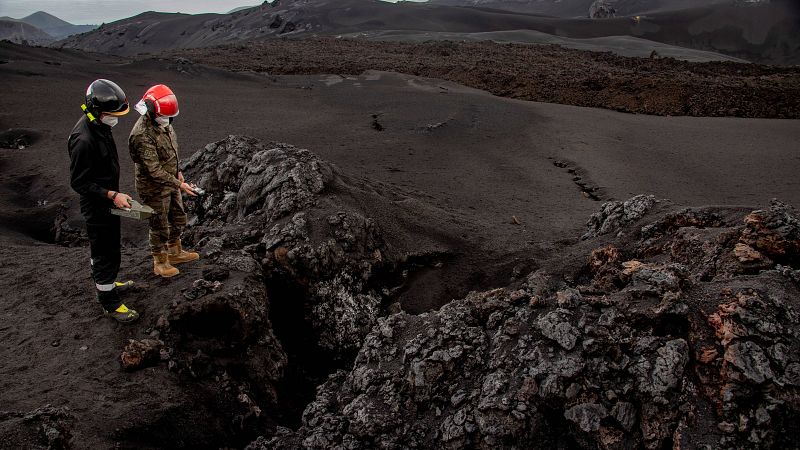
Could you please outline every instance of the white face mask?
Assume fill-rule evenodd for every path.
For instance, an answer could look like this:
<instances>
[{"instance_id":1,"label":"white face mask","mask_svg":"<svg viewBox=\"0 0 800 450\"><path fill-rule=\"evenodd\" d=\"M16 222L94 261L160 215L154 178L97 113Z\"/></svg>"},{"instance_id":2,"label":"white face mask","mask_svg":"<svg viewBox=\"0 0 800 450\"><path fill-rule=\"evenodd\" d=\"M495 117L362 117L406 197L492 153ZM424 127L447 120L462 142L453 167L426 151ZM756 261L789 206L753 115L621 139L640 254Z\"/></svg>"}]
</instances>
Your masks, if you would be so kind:
<instances>
[{"instance_id":1,"label":"white face mask","mask_svg":"<svg viewBox=\"0 0 800 450\"><path fill-rule=\"evenodd\" d=\"M105 115L100 118L101 122L109 126L110 127L114 127L118 122L118 117Z\"/></svg>"},{"instance_id":2,"label":"white face mask","mask_svg":"<svg viewBox=\"0 0 800 450\"><path fill-rule=\"evenodd\" d=\"M170 123L170 119L171 118L167 117L160 116L155 118L155 120L161 127L166 128Z\"/></svg>"}]
</instances>

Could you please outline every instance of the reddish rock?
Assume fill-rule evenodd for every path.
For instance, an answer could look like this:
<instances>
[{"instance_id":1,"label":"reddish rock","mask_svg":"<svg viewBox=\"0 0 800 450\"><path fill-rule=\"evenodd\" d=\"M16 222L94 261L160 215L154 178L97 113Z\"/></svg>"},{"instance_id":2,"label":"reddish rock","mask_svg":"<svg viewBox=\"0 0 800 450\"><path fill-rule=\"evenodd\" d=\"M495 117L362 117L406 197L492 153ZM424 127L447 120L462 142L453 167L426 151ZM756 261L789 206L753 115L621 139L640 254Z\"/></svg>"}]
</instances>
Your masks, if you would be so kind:
<instances>
[{"instance_id":1,"label":"reddish rock","mask_svg":"<svg viewBox=\"0 0 800 450\"><path fill-rule=\"evenodd\" d=\"M131 371L137 370L148 366L157 364L161 359L161 351L164 345L163 341L152 339L144 339L139 341L135 340L130 340L128 344L123 351L120 357L121 364L124 370Z\"/></svg>"},{"instance_id":2,"label":"reddish rock","mask_svg":"<svg viewBox=\"0 0 800 450\"><path fill-rule=\"evenodd\" d=\"M739 241L777 260L785 260L797 262L800 257L800 221L796 217L792 208L774 199L768 210L756 210L744 218L745 227Z\"/></svg>"}]
</instances>

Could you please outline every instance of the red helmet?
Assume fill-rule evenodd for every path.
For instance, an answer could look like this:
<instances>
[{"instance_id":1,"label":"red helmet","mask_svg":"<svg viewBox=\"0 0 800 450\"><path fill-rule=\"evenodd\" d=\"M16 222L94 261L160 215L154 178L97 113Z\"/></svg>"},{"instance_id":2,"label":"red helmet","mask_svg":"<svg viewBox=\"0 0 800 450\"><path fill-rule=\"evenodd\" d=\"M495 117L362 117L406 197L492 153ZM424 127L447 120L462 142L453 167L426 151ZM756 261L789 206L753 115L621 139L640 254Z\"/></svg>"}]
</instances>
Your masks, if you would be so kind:
<instances>
[{"instance_id":1,"label":"red helmet","mask_svg":"<svg viewBox=\"0 0 800 450\"><path fill-rule=\"evenodd\" d=\"M139 113L143 115L148 112L152 113L156 116L171 117L175 117L179 114L179 110L177 98L171 89L163 84L153 86L146 91L141 101L137 104L135 108Z\"/></svg>"}]
</instances>

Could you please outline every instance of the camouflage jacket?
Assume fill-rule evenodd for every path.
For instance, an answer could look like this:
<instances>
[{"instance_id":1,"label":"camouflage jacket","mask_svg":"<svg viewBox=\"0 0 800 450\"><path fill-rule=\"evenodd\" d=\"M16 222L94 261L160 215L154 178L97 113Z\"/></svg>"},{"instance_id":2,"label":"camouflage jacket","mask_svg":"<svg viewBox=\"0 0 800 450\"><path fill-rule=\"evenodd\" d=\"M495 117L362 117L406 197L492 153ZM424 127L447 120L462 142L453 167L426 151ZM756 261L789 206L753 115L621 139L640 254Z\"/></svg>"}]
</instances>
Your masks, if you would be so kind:
<instances>
[{"instance_id":1,"label":"camouflage jacket","mask_svg":"<svg viewBox=\"0 0 800 450\"><path fill-rule=\"evenodd\" d=\"M147 116L141 116L134 126L129 137L129 149L131 157L135 165L135 182L137 192L141 198L163 197L180 188L181 183L178 179L178 170L179 160L177 138L172 125L162 129Z\"/></svg>"}]
</instances>

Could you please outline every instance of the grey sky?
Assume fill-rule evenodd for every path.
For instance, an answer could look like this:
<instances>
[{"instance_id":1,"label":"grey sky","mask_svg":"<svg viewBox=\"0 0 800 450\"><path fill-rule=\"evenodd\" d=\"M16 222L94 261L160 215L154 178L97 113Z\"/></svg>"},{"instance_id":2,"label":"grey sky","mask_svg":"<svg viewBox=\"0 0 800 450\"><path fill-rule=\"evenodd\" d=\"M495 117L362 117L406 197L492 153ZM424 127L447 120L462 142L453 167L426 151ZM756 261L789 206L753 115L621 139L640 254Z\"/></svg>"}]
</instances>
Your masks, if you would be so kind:
<instances>
[{"instance_id":1,"label":"grey sky","mask_svg":"<svg viewBox=\"0 0 800 450\"><path fill-rule=\"evenodd\" d=\"M15 18L21 18L38 11L45 11L74 24L98 24L104 22L109 22L125 18L150 10L168 12L199 13L209 12L224 13L234 8L261 3L257 1L247 0L140 0L136 1L118 0L0 0L0 16L9 16Z\"/></svg>"}]
</instances>

